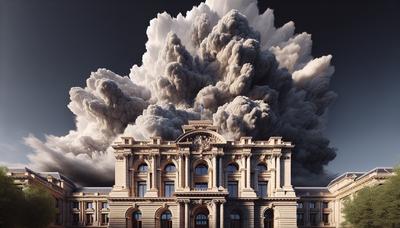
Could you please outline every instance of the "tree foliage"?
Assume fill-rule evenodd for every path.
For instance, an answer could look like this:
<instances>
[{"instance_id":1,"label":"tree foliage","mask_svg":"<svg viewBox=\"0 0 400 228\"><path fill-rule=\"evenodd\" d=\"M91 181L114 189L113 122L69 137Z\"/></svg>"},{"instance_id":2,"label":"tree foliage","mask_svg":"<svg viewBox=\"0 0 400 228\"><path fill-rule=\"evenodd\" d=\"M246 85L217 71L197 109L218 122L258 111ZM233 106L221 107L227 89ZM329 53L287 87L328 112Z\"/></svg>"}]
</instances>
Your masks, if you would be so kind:
<instances>
[{"instance_id":1,"label":"tree foliage","mask_svg":"<svg viewBox=\"0 0 400 228\"><path fill-rule=\"evenodd\" d=\"M32 186L22 189L14 184L13 179L10 177L6 176L6 169L0 167L0 228L39 228L46 227L54 220L56 211L54 199L46 189L40 187Z\"/></svg>"},{"instance_id":2,"label":"tree foliage","mask_svg":"<svg viewBox=\"0 0 400 228\"><path fill-rule=\"evenodd\" d=\"M351 224L351 227L360 228L379 228L383 227L394 228L400 228L400 168L395 169L395 175L391 177L382 185L364 188L357 193L352 200L345 201L343 211L347 222Z\"/></svg>"}]
</instances>

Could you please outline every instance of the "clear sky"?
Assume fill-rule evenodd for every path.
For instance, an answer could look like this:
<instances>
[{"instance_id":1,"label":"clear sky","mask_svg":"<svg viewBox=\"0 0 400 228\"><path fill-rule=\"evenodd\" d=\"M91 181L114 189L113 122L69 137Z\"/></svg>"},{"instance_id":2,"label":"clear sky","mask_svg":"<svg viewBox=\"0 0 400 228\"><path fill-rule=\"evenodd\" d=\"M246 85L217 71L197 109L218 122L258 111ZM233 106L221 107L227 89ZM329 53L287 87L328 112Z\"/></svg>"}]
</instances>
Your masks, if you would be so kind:
<instances>
[{"instance_id":1,"label":"clear sky","mask_svg":"<svg viewBox=\"0 0 400 228\"><path fill-rule=\"evenodd\" d=\"M22 138L31 133L43 139L44 134L63 135L74 128L74 118L67 107L69 100L68 90L74 86L82 86L92 70L103 67L122 75L127 74L132 64L140 64L146 38L146 29L150 19L154 18L158 12L166 11L176 16L178 12L185 12L201 1L183 1L175 0L151 2L147 1L65 0L0 0L0 161L8 163L26 163L30 149L22 144ZM400 2L395 0L376 1L314 0L299 1L273 0L258 3L263 11L267 6L275 10L276 23L279 27L289 20L295 21L297 32L305 31L313 35L313 56L332 54L336 72L333 77L331 87L338 93L339 97L331 109L325 133L331 141L331 145L337 148L337 157L327 168L336 174L346 171L365 171L377 166L392 166L400 162L400 70Z\"/></svg>"}]
</instances>

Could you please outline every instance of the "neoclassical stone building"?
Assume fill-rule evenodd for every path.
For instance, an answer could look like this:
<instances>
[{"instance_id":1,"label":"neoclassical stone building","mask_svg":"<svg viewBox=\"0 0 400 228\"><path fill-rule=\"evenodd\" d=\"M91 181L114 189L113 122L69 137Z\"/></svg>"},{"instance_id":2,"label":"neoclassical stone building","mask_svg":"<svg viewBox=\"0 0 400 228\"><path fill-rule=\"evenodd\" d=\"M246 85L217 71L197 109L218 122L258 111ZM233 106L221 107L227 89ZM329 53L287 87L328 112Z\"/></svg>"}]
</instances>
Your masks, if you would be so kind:
<instances>
[{"instance_id":1,"label":"neoclassical stone building","mask_svg":"<svg viewBox=\"0 0 400 228\"><path fill-rule=\"evenodd\" d=\"M209 121L189 121L188 125L183 125L183 134L173 141L166 141L156 136L146 141L137 141L131 137L123 137L113 145L115 152L115 185L111 187L78 187L66 177L54 172L37 172L27 169L9 169L8 175L15 178L16 183L22 185L35 184L47 187L56 199L57 217L53 227L164 227L168 228L173 227L197 228L206 227L263 227L267 228L278 227L286 228L295 227L339 227L344 220L341 212L343 201L365 186L380 184L394 172L389 168L378 168L366 173L346 173L331 181L327 187L293 187L291 183L291 153L295 146L279 137L272 137L264 141L255 141L250 137L243 137L236 141L227 141Z\"/></svg>"},{"instance_id":2,"label":"neoclassical stone building","mask_svg":"<svg viewBox=\"0 0 400 228\"><path fill-rule=\"evenodd\" d=\"M285 142L279 137L272 137L265 141L252 141L251 137L243 137L238 141L228 141L217 132L217 128L207 121L190 121L188 125L183 126L183 134L174 141L165 141L160 138L155 137L148 141L136 141L130 137L123 137L121 142L116 143L113 147L116 155L115 176L115 185L109 195L110 213L110 227L124 227L127 222L129 226L139 222L145 227L165 227L172 227L241 227L245 225L249 227L296 227L296 198L294 190L291 184L291 152L293 145L289 142ZM140 213L140 221L135 220L136 212Z\"/></svg>"}]
</instances>

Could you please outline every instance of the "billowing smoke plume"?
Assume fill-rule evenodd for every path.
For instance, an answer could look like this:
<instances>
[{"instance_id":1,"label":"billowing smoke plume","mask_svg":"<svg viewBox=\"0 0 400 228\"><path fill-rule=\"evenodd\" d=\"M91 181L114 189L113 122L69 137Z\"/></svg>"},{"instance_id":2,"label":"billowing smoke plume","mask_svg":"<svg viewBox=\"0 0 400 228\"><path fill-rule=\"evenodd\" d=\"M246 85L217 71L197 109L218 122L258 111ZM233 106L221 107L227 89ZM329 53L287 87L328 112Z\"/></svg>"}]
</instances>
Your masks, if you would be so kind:
<instances>
[{"instance_id":1,"label":"billowing smoke plume","mask_svg":"<svg viewBox=\"0 0 400 228\"><path fill-rule=\"evenodd\" d=\"M104 69L100 69L88 78L86 88L72 88L70 92L71 101L68 107L76 116L76 129L63 137L47 136L45 143L30 135L25 141L37 152L30 156L31 164L39 169L60 171L83 184L95 185L110 184L113 180L113 154L110 144L121 134L130 135L139 140L154 136L160 136L167 139L174 139L181 133L181 125L192 119L211 119L219 128L220 132L229 139L236 139L245 135L252 136L256 139L266 139L270 136L279 135L295 144L293 168L295 182L305 185L325 175L324 166L335 157L335 152L329 145L329 141L322 135L327 109L336 96L329 88L330 77L334 70L330 63L331 55L315 58L311 56L312 40L308 33L294 34L294 23L290 22L279 28L275 28L273 11L269 9L260 15L257 6L256 0L208 0L189 11L184 16L180 14L174 18L164 12L151 21L147 31L148 41L141 66L134 65L129 76L123 77Z\"/></svg>"}]
</instances>

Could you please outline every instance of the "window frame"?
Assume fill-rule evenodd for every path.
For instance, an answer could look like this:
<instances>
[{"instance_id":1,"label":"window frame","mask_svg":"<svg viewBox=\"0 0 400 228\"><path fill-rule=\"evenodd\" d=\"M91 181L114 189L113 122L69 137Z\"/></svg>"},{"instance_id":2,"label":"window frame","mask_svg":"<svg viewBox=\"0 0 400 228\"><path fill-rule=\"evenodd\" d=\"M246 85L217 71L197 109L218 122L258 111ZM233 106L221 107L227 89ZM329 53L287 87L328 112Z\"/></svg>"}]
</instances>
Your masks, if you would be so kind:
<instances>
[{"instance_id":1,"label":"window frame","mask_svg":"<svg viewBox=\"0 0 400 228\"><path fill-rule=\"evenodd\" d=\"M165 211L161 214L160 219L162 221L172 221L172 213L168 210ZM164 218L164 216L165 214L166 218Z\"/></svg>"},{"instance_id":2,"label":"window frame","mask_svg":"<svg viewBox=\"0 0 400 228\"><path fill-rule=\"evenodd\" d=\"M231 163L227 165L226 170L228 174L234 174L238 172L239 170L239 169L238 165L234 163ZM230 167L234 167L234 170L230 170Z\"/></svg>"},{"instance_id":3,"label":"window frame","mask_svg":"<svg viewBox=\"0 0 400 228\"><path fill-rule=\"evenodd\" d=\"M137 181L137 197L144 197L147 191L147 182L145 181Z\"/></svg>"},{"instance_id":4,"label":"window frame","mask_svg":"<svg viewBox=\"0 0 400 228\"><path fill-rule=\"evenodd\" d=\"M264 198L268 197L268 181L258 181L258 189L259 197ZM260 188L262 187L266 187L265 188L264 190L266 191L262 191L260 190L264 188Z\"/></svg>"},{"instance_id":5,"label":"window frame","mask_svg":"<svg viewBox=\"0 0 400 228\"><path fill-rule=\"evenodd\" d=\"M208 166L204 164L199 164L195 167L194 174L197 176L207 176L208 174Z\"/></svg>"},{"instance_id":6,"label":"window frame","mask_svg":"<svg viewBox=\"0 0 400 228\"><path fill-rule=\"evenodd\" d=\"M164 168L164 171L167 173L175 173L176 171L176 166L172 163L167 164ZM170 167L173 167L173 170L170 169Z\"/></svg>"},{"instance_id":7,"label":"window frame","mask_svg":"<svg viewBox=\"0 0 400 228\"><path fill-rule=\"evenodd\" d=\"M207 190L208 188L208 183L206 182L197 182L194 184L194 188L197 190Z\"/></svg>"},{"instance_id":8,"label":"window frame","mask_svg":"<svg viewBox=\"0 0 400 228\"><path fill-rule=\"evenodd\" d=\"M268 166L264 163L258 163L257 165L257 169L259 173L264 173L268 171ZM261 170L260 167L263 167Z\"/></svg>"},{"instance_id":9,"label":"window frame","mask_svg":"<svg viewBox=\"0 0 400 228\"><path fill-rule=\"evenodd\" d=\"M207 225L208 223L208 216L206 214L202 213L198 213L195 217L195 225ZM197 218L200 216L202 216L201 218ZM201 223L198 223L199 222Z\"/></svg>"},{"instance_id":10,"label":"window frame","mask_svg":"<svg viewBox=\"0 0 400 228\"><path fill-rule=\"evenodd\" d=\"M164 181L164 197L173 197L173 195L175 191L175 182L173 181ZM168 193L167 190L167 188L168 189ZM172 185L172 189L171 187ZM168 188L167 187L168 185Z\"/></svg>"},{"instance_id":11,"label":"window frame","mask_svg":"<svg viewBox=\"0 0 400 228\"><path fill-rule=\"evenodd\" d=\"M323 213L322 215L323 217L322 218L324 225L329 225L330 224L329 213Z\"/></svg>"},{"instance_id":12,"label":"window frame","mask_svg":"<svg viewBox=\"0 0 400 228\"><path fill-rule=\"evenodd\" d=\"M107 225L109 222L109 213L101 213L100 220L101 218L100 224L103 225ZM104 215L104 219L103 217Z\"/></svg>"},{"instance_id":13,"label":"window frame","mask_svg":"<svg viewBox=\"0 0 400 228\"><path fill-rule=\"evenodd\" d=\"M300 212L297 212L297 220L296 218L297 225L304 225L305 224L304 221L305 223L304 217L304 213ZM301 220L300 218L301 216Z\"/></svg>"},{"instance_id":14,"label":"window frame","mask_svg":"<svg viewBox=\"0 0 400 228\"><path fill-rule=\"evenodd\" d=\"M148 167L147 163L141 163L138 167L138 172L141 173L147 173L149 169L149 165ZM145 169L142 167L147 167Z\"/></svg>"},{"instance_id":15,"label":"window frame","mask_svg":"<svg viewBox=\"0 0 400 228\"><path fill-rule=\"evenodd\" d=\"M86 209L94 209L93 206L93 202L91 201L86 201L85 205L86 207ZM90 204L90 208L89 206Z\"/></svg>"},{"instance_id":16,"label":"window frame","mask_svg":"<svg viewBox=\"0 0 400 228\"><path fill-rule=\"evenodd\" d=\"M93 225L94 223L94 214L92 213L86 213L85 216L85 224L88 225ZM88 219L89 218L91 219Z\"/></svg>"},{"instance_id":17,"label":"window frame","mask_svg":"<svg viewBox=\"0 0 400 228\"><path fill-rule=\"evenodd\" d=\"M318 224L317 219L317 213L315 212L313 212L309 214L309 221L312 226L316 226ZM312 219L313 218L315 219Z\"/></svg>"},{"instance_id":18,"label":"window frame","mask_svg":"<svg viewBox=\"0 0 400 228\"><path fill-rule=\"evenodd\" d=\"M228 181L228 193L229 193L228 197L233 198L238 198L239 196L238 181ZM234 187L234 191L231 191L231 188Z\"/></svg>"}]
</instances>

